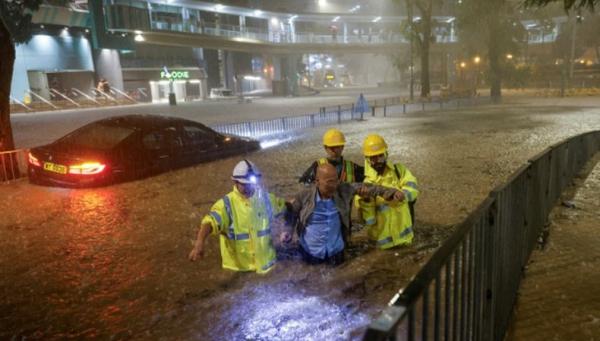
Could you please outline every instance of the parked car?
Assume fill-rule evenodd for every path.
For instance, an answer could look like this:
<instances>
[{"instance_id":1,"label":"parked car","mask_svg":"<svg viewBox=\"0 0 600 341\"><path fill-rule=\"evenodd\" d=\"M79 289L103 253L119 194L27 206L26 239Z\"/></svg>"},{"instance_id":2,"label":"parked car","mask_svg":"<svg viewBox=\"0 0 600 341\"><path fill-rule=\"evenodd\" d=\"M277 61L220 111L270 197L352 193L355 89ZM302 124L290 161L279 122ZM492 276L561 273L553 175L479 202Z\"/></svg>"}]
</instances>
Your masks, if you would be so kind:
<instances>
[{"instance_id":1,"label":"parked car","mask_svg":"<svg viewBox=\"0 0 600 341\"><path fill-rule=\"evenodd\" d=\"M150 115L129 115L108 118L93 122L80 128L49 144L31 149L29 155L28 170L30 181L34 183L45 183L57 185L78 186L102 185L141 178L167 171L229 156L251 152L260 148L260 142L246 138L220 134L200 123L178 118Z\"/></svg>"},{"instance_id":2,"label":"parked car","mask_svg":"<svg viewBox=\"0 0 600 341\"><path fill-rule=\"evenodd\" d=\"M231 89L223 88L211 88L209 98L214 99L229 99L236 98L236 97Z\"/></svg>"}]
</instances>

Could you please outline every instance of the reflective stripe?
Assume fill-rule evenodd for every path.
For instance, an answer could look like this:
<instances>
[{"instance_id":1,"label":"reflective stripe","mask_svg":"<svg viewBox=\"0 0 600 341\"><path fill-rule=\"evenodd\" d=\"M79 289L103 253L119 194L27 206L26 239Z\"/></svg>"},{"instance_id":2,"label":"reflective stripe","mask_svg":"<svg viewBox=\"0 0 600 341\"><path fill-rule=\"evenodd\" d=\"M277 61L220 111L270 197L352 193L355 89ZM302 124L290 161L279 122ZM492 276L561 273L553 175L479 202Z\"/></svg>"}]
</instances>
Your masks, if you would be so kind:
<instances>
[{"instance_id":1,"label":"reflective stripe","mask_svg":"<svg viewBox=\"0 0 600 341\"><path fill-rule=\"evenodd\" d=\"M343 181L350 183L354 182L354 170L353 163L350 161L345 161L346 174L345 179L340 179Z\"/></svg>"},{"instance_id":2,"label":"reflective stripe","mask_svg":"<svg viewBox=\"0 0 600 341\"><path fill-rule=\"evenodd\" d=\"M222 223L222 220L220 216L217 212L212 211L208 213L217 221L217 222L220 227Z\"/></svg>"},{"instance_id":3,"label":"reflective stripe","mask_svg":"<svg viewBox=\"0 0 600 341\"><path fill-rule=\"evenodd\" d=\"M257 237L261 237L266 236L271 234L271 230L272 229L268 228L257 232Z\"/></svg>"},{"instance_id":4,"label":"reflective stripe","mask_svg":"<svg viewBox=\"0 0 600 341\"><path fill-rule=\"evenodd\" d=\"M409 226L403 230L400 234L400 237L404 237L410 234L411 232L412 234L412 226Z\"/></svg>"},{"instance_id":5,"label":"reflective stripe","mask_svg":"<svg viewBox=\"0 0 600 341\"><path fill-rule=\"evenodd\" d=\"M375 224L376 221L375 218L369 218L365 220L365 224L367 225L371 225Z\"/></svg>"},{"instance_id":6,"label":"reflective stripe","mask_svg":"<svg viewBox=\"0 0 600 341\"><path fill-rule=\"evenodd\" d=\"M270 268L275 264L276 260L275 258L268 263L262 267L262 270L266 270Z\"/></svg>"},{"instance_id":7,"label":"reflective stripe","mask_svg":"<svg viewBox=\"0 0 600 341\"><path fill-rule=\"evenodd\" d=\"M406 190L402 190L402 191L405 195L408 201L413 201L412 194L410 191Z\"/></svg>"},{"instance_id":8,"label":"reflective stripe","mask_svg":"<svg viewBox=\"0 0 600 341\"><path fill-rule=\"evenodd\" d=\"M377 245L379 246L384 245L393 241L392 237L387 237L387 238L377 241Z\"/></svg>"},{"instance_id":9,"label":"reflective stripe","mask_svg":"<svg viewBox=\"0 0 600 341\"><path fill-rule=\"evenodd\" d=\"M407 181L406 186L410 187L414 189L418 189L417 186L418 185L414 182L408 182Z\"/></svg>"},{"instance_id":10,"label":"reflective stripe","mask_svg":"<svg viewBox=\"0 0 600 341\"><path fill-rule=\"evenodd\" d=\"M229 198L227 195L223 197L224 204L228 218L230 223L228 229L228 238L234 240L235 240L235 236L234 223L232 218L232 214L231 203Z\"/></svg>"},{"instance_id":11,"label":"reflective stripe","mask_svg":"<svg viewBox=\"0 0 600 341\"><path fill-rule=\"evenodd\" d=\"M381 212L388 210L390 207L388 205L384 204L380 205L378 205L377 208L378 211Z\"/></svg>"},{"instance_id":12,"label":"reflective stripe","mask_svg":"<svg viewBox=\"0 0 600 341\"><path fill-rule=\"evenodd\" d=\"M250 238L250 235L247 233L242 233L240 234L235 234L235 240L246 240Z\"/></svg>"}]
</instances>

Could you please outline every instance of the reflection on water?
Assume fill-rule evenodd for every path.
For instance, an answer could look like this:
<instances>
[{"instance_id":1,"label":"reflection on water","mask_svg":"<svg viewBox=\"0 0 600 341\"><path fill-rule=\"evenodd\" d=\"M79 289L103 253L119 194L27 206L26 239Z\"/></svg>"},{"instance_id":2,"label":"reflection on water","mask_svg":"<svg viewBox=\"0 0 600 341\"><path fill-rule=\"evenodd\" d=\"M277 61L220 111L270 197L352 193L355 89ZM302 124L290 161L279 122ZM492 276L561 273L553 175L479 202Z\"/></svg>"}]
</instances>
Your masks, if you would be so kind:
<instances>
[{"instance_id":1,"label":"reflection on water","mask_svg":"<svg viewBox=\"0 0 600 341\"><path fill-rule=\"evenodd\" d=\"M327 293L313 294L301 288L280 284L265 284L256 283L252 286L248 285L242 290L230 296L229 300L236 303L223 312L210 331L212 340L222 339L226 334L228 339L237 340L347 340L358 337L351 332L367 325L369 321L369 316L358 311L358 304L350 299L336 299Z\"/></svg>"}]
</instances>

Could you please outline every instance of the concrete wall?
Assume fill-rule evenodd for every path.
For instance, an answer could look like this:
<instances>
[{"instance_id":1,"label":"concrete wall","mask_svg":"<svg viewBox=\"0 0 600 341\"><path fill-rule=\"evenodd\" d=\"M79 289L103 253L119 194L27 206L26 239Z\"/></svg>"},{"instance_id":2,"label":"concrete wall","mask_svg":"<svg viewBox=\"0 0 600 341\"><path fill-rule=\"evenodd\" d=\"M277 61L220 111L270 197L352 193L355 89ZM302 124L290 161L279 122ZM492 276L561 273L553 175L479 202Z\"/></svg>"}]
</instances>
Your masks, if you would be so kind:
<instances>
[{"instance_id":1,"label":"concrete wall","mask_svg":"<svg viewBox=\"0 0 600 341\"><path fill-rule=\"evenodd\" d=\"M16 50L16 57L11 90L11 96L22 101L26 91L30 88L28 78L28 70L49 71L71 70L92 71L94 70L90 43L86 37L78 35L72 37L68 32L64 31L60 36L54 36L42 34L36 35L26 44L17 45Z\"/></svg>"}]
</instances>

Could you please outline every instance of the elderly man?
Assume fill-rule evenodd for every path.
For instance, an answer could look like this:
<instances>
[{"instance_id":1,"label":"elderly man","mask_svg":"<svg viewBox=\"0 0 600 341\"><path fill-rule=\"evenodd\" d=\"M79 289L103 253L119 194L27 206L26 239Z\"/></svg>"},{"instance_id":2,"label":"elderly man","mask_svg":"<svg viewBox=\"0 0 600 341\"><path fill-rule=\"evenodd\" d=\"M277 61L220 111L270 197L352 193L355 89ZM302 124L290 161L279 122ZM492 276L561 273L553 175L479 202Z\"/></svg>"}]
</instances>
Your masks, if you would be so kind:
<instances>
[{"instance_id":1,"label":"elderly man","mask_svg":"<svg viewBox=\"0 0 600 341\"><path fill-rule=\"evenodd\" d=\"M288 205L288 209L299 218L295 227L299 237L300 252L305 261L312 264L327 263L334 265L340 264L344 259L343 251L349 240L351 229L351 222L350 218L354 194L373 197L378 196L392 200L401 198L403 193L397 190L379 186L354 183L340 182L336 169L333 165L326 163L317 167L315 184L299 193L295 197ZM291 240L291 233L283 233L282 238L285 243Z\"/></svg>"}]
</instances>

